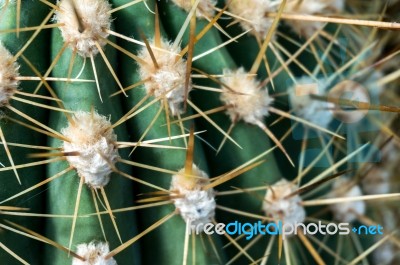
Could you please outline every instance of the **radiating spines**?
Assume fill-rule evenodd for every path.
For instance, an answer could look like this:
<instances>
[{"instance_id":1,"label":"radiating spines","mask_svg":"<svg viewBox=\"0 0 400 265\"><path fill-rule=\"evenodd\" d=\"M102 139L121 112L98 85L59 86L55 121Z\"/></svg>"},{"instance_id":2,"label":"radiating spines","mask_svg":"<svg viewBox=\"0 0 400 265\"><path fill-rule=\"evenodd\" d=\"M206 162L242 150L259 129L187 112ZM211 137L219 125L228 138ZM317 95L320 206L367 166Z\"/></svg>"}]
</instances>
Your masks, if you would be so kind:
<instances>
[{"instance_id":1,"label":"radiating spines","mask_svg":"<svg viewBox=\"0 0 400 265\"><path fill-rule=\"evenodd\" d=\"M248 0L250 1L232 0L229 5L229 10L244 30L252 30L251 33L257 37L264 38L271 27L273 22L273 17L267 15L269 14L278 12L279 7L282 3L282 0ZM289 14L304 15L314 15L338 13L344 11L344 0L304 0L300 1L296 0L288 0L284 8L284 12ZM307 38L311 37L314 33L326 24L322 22L304 21L299 20L285 20L285 23L291 27L293 31L302 36Z\"/></svg>"},{"instance_id":2,"label":"radiating spines","mask_svg":"<svg viewBox=\"0 0 400 265\"><path fill-rule=\"evenodd\" d=\"M288 89L289 101L292 108L294 112L297 116L302 118L310 122L323 128L327 128L332 121L334 117L333 109L335 106L332 102L319 101L311 98L312 95L326 95L328 87L324 84L324 80L317 80L320 82L317 82L309 77L303 77L297 81L297 84Z\"/></svg>"},{"instance_id":3,"label":"radiating spines","mask_svg":"<svg viewBox=\"0 0 400 265\"><path fill-rule=\"evenodd\" d=\"M152 50L152 55L145 46L139 53L139 57L148 64L140 64L139 71L141 79L146 81L145 84L145 88L148 94L157 97L166 98L172 115L175 116L183 112L182 104L184 103L186 89L185 88L185 79L187 68L186 61L179 55L180 51L180 47L173 47L175 46L162 38L160 42L161 47ZM192 89L191 80L188 89L188 93ZM154 41L150 42L154 47L155 45ZM155 58L151 58L153 54Z\"/></svg>"},{"instance_id":4,"label":"radiating spines","mask_svg":"<svg viewBox=\"0 0 400 265\"><path fill-rule=\"evenodd\" d=\"M245 30L250 30L251 34L261 37L265 36L269 30L273 22L273 19L266 16L266 13L271 12L277 12L281 1L279 0L252 0L248 1L236 0L232 0L229 5L229 12L233 13L238 21L240 22L240 26Z\"/></svg>"},{"instance_id":5,"label":"radiating spines","mask_svg":"<svg viewBox=\"0 0 400 265\"><path fill-rule=\"evenodd\" d=\"M8 105L11 98L17 90L19 85L19 82L17 78L19 74L18 70L19 66L13 59L12 54L3 46L0 41L0 108Z\"/></svg>"},{"instance_id":6,"label":"radiating spines","mask_svg":"<svg viewBox=\"0 0 400 265\"><path fill-rule=\"evenodd\" d=\"M243 120L244 121L251 124L256 124L263 121L263 119L269 114L268 107L273 103L273 99L269 94L267 89L260 87L260 82L253 76L248 75L242 67L236 70L224 69L224 76L220 80L226 85L222 87L221 100L225 105L229 106L227 112L232 122Z\"/></svg>"},{"instance_id":7,"label":"radiating spines","mask_svg":"<svg viewBox=\"0 0 400 265\"><path fill-rule=\"evenodd\" d=\"M211 18L214 16L215 12L215 6L217 2L216 0L201 0L198 5L196 11L196 16L199 18ZM183 9L187 12L191 11L192 5L192 4L191 0L172 0L175 4Z\"/></svg>"},{"instance_id":8,"label":"radiating spines","mask_svg":"<svg viewBox=\"0 0 400 265\"><path fill-rule=\"evenodd\" d=\"M119 156L116 144L117 137L111 128L111 124L107 117L94 113L79 111L73 115L72 122L66 128L62 129L62 134L71 141L64 141L63 146L63 151L69 153L78 153L67 157L67 162L77 170L80 177L84 178L86 184L93 188L97 188L104 187L109 181L109 176L112 171L112 166L114 166Z\"/></svg>"},{"instance_id":9,"label":"radiating spines","mask_svg":"<svg viewBox=\"0 0 400 265\"><path fill-rule=\"evenodd\" d=\"M366 205L364 201L361 200L357 201L350 201L338 204L333 204L329 206L334 216L334 219L340 222L344 222L348 223L353 221L357 219L359 215L364 215L366 210ZM342 197L350 198L359 196L363 196L360 186L356 184L350 179L346 177L342 177L337 179L333 185L332 190L328 197L335 198L344 198Z\"/></svg>"},{"instance_id":10,"label":"radiating spines","mask_svg":"<svg viewBox=\"0 0 400 265\"><path fill-rule=\"evenodd\" d=\"M291 0L293 1L288 1L285 7L285 12L289 13L309 15L330 14L340 13L344 10L345 2L344 0L301 0L303 1ZM294 20L288 20L284 22L291 27L293 31L302 36L307 38L311 37L314 33L326 24L322 22L310 22Z\"/></svg>"},{"instance_id":11,"label":"radiating spines","mask_svg":"<svg viewBox=\"0 0 400 265\"><path fill-rule=\"evenodd\" d=\"M77 258L73 258L72 265L118 265L114 258L106 259L106 255L110 252L108 243L100 242L91 242L87 244L83 243L78 245L76 252L81 257L85 258L85 262Z\"/></svg>"},{"instance_id":12,"label":"radiating spines","mask_svg":"<svg viewBox=\"0 0 400 265\"><path fill-rule=\"evenodd\" d=\"M179 213L186 222L194 225L210 223L214 219L216 206L214 190L212 188L208 189L203 189L206 185L210 183L208 175L193 164L192 173L196 177L185 176L185 169L181 169L178 173L180 173L172 177L171 186L170 188L172 195L174 204Z\"/></svg>"},{"instance_id":13,"label":"radiating spines","mask_svg":"<svg viewBox=\"0 0 400 265\"><path fill-rule=\"evenodd\" d=\"M111 18L110 14L111 6L108 1L102 0L87 0L83 1L73 0L62 0L58 2L59 8L55 13L55 19L57 23L61 23L63 24L60 28L64 42L68 44L70 48L77 51L82 57L89 57L95 55L99 52L95 42L98 42L102 48L107 43L103 40L109 36L108 31L111 26Z\"/></svg>"},{"instance_id":14,"label":"radiating spines","mask_svg":"<svg viewBox=\"0 0 400 265\"><path fill-rule=\"evenodd\" d=\"M297 223L303 223L305 219L306 215L305 209L301 204L302 200L299 194L292 194L299 188L294 184L290 182L285 179L280 180L269 187L265 196L262 208L266 215L272 218L276 221L280 220L284 223L294 225Z\"/></svg>"}]
</instances>

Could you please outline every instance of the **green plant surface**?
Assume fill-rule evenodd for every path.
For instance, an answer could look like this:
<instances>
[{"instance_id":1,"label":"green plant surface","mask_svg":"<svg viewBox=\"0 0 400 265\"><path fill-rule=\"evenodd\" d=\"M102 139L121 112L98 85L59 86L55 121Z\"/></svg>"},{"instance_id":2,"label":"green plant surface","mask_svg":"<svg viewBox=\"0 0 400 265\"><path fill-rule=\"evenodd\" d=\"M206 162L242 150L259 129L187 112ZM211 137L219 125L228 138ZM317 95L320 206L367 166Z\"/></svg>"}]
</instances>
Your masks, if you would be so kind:
<instances>
[{"instance_id":1,"label":"green plant surface","mask_svg":"<svg viewBox=\"0 0 400 265\"><path fill-rule=\"evenodd\" d=\"M180 216L176 215L148 235L144 236L141 242L144 251L143 260L144 264L181 264L183 257L186 225ZM134 138L139 139L150 125L152 127L147 133L145 139L169 138L169 134L167 126L166 111L161 100L127 122ZM116 21L117 30L127 36L140 36L142 31L149 40L153 40L156 29L154 14L149 13L145 5L133 6L120 11L120 15ZM154 148L138 148L132 154L133 161L169 170L175 172L184 167L186 159L186 150L173 150ZM212 244L222 247L218 238L211 237L214 243L210 244L210 238L199 235L189 241L195 240L195 261L206 264L214 264L220 262L224 258L222 253L217 257ZM139 215L140 229L145 230L159 220L169 215L175 211L173 204L141 210ZM166 173L135 167L135 173L143 179L161 188L168 190L171 184L171 173ZM135 84L141 80L138 70L140 63L136 63L130 58L123 56L120 61L121 65L120 75L123 83L127 85ZM139 104L141 99L147 95L143 89L134 89L127 92L126 111ZM194 161L203 171L208 172L206 161L200 142L196 141L195 147ZM182 148L185 148L185 141L180 139L168 141L164 144ZM179 135L183 133L178 124L170 124L170 135ZM132 46L121 40L121 46L131 51L136 51L144 48ZM146 194L155 190L142 185L138 189L138 194ZM189 264L194 257L191 248L187 257ZM130 1L115 1L115 5L122 5ZM160 25L161 37L166 38L162 25ZM132 23L128 23L130 17L139 17ZM151 254L152 249L158 249L159 253L155 255ZM145 105L152 102L153 98L150 98L141 105ZM149 6L153 11L155 6ZM178 253L183 253L180 257Z\"/></svg>"},{"instance_id":2,"label":"green plant surface","mask_svg":"<svg viewBox=\"0 0 400 265\"><path fill-rule=\"evenodd\" d=\"M0 240L1 244L0 257L1 262L5 264L14 264L19 262L10 254L10 250L25 261L38 264L41 259L37 254L42 250L43 244L7 229L11 226L5 221L11 221L27 227L38 232L43 232L43 227L40 219L34 218L13 216L6 213L17 212L24 208L36 213L42 213L45 208L44 197L37 193L30 196L26 196L2 203L2 206L12 206L20 209L10 210L6 207L0 210L1 224L6 227L0 228ZM26 124L26 120L9 108L2 106L0 110L0 135L9 143L22 144L34 146L44 145L46 140L42 135L12 121L13 118ZM0 200L3 201L16 194L30 187L44 178L45 166L38 166L33 170L26 168L13 170L1 171ZM29 63L33 63L34 67L40 71L44 70L49 63L48 52L49 35L43 31L36 38L24 51L23 55ZM34 148L30 149L9 144L5 146L2 139L0 155L0 161L4 167L9 168L13 165L23 164L36 161L27 157L28 154L34 152ZM30 1L21 7L20 16L21 16L20 25L25 27L40 24L48 9L36 1ZM18 37L15 33L1 33L0 38L0 44L14 56L23 49L24 44L30 39L32 32L20 32ZM46 115L47 111L32 105L18 101L19 98L36 101L31 96L15 95L15 99L10 100L10 106L38 121L47 123ZM0 30L16 28L17 21L16 12L16 3L11 3L6 7L2 7L2 17L0 25ZM19 75L28 77L36 75L20 54L17 60ZM21 92L33 93L37 83L36 81L20 81L18 88ZM36 9L37 16L29 16L29 10ZM9 149L11 160L7 153L5 148ZM28 247L31 251L27 252Z\"/></svg>"},{"instance_id":3,"label":"green plant surface","mask_svg":"<svg viewBox=\"0 0 400 265\"><path fill-rule=\"evenodd\" d=\"M102 189L95 189L83 183L80 192L79 187L83 178L74 170L72 170L51 182L48 192L48 212L57 215L75 215L76 202L79 198L79 207L76 214L80 216L99 212L99 205L107 205L106 200L112 209L122 208L130 205L133 200L133 182L116 173L110 175L110 182ZM77 218L76 223L72 226L73 218L51 219L47 227L47 236L65 246L73 248L79 244L95 241L105 241L110 244L110 248L114 248L137 233L135 213L124 214L122 219L120 214L113 215L115 227L109 215L108 211L100 216L93 215L89 217ZM87 83L57 82L54 87L56 92L67 110L102 114L114 124L123 114L119 98L108 99L101 103L95 82ZM101 56L97 54L94 60L102 95L106 98L118 88L107 68ZM83 67L80 78L94 80L93 68L88 58L83 58L77 55L73 65L72 76L77 76ZM70 113L51 113L50 120L51 127L60 132L70 124L69 120L74 119ZM69 69L72 53L69 48L62 55L52 73L55 76L67 76ZM124 263L132 261L140 262L139 246L135 246L117 257L117 262ZM67 263L70 258L67 253L56 252L52 249L47 249L47 259L50 265L56 263L60 264ZM60 50L63 42L59 29L53 29L52 54L54 58ZM65 161L53 163L48 167L48 176L54 176L71 166ZM123 123L114 130L118 141L124 141L129 138L127 129ZM114 50L108 48L104 54L112 66L116 66L116 54ZM64 143L58 139L54 138L48 141L50 146L59 147ZM130 175L131 170L127 165L117 164L117 169ZM128 157L127 149L119 149L119 155L123 158ZM113 196L113 194L125 194L125 196ZM65 231L75 231L73 235Z\"/></svg>"}]
</instances>

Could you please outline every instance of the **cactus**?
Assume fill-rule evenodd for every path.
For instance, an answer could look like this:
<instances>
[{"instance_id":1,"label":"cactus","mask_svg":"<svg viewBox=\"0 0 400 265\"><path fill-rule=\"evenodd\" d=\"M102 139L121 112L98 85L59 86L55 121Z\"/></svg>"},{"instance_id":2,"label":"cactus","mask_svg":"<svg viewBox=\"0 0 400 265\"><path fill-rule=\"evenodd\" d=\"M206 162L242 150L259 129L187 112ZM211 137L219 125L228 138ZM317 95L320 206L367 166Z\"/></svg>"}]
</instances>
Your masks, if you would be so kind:
<instances>
[{"instance_id":1,"label":"cactus","mask_svg":"<svg viewBox=\"0 0 400 265\"><path fill-rule=\"evenodd\" d=\"M396 32L400 27L395 21L398 1L367 3L350 0L267 0L228 1L200 0L173 1L131 0L18 0L0 2L0 264L13 264L292 264L398 264L398 218L399 126L398 114L399 44Z\"/></svg>"}]
</instances>

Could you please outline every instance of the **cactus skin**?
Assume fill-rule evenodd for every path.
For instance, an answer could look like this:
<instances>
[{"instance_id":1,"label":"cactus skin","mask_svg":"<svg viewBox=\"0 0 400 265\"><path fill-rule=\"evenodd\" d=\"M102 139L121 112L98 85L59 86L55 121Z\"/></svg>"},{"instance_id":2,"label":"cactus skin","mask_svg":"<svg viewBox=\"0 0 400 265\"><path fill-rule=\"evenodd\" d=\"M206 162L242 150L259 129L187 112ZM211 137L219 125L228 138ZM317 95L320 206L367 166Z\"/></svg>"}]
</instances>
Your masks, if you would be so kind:
<instances>
[{"instance_id":1,"label":"cactus skin","mask_svg":"<svg viewBox=\"0 0 400 265\"><path fill-rule=\"evenodd\" d=\"M226 264L239 254L238 247L223 245L230 243L224 236L212 235L212 245L205 234L189 239L187 260L182 261L185 249L185 223L173 203L173 199L164 193L170 204L114 214L123 242L127 242L165 216L176 213L171 219L136 241L114 257L118 264ZM302 140L294 134L282 142L297 166L292 168L279 148L262 158L265 162L233 179L214 188L217 194L238 189L243 193L216 197L217 205L260 216L267 216L263 208L266 193L271 192L269 186L283 178L291 180L297 176ZM223 135L202 118L183 122L186 129L207 130L201 136L208 145L196 138L195 143L194 163L211 178L226 173L275 146L259 127L239 121L230 135L243 148L241 149L228 140L218 154L210 146L217 148L223 139ZM96 83L54 82L50 83L68 111L95 111L109 118L113 124L147 95L143 85L127 91L127 98L121 94L108 98L120 89L98 52L94 58L103 102L99 99ZM160 29L162 37L172 42L180 30L187 16L189 0L184 11L174 4L180 1L164 1L146 0L110 13L113 20L111 30L141 42L144 35L150 42L155 36L155 9L157 5L160 16ZM39 190L6 203L13 206L27 207L31 213L70 215L74 212L80 178L75 169L48 184L42 194ZM265 253L270 237L265 236L256 242L243 239L237 241L242 248L253 242L255 244L245 251L258 263L267 254L269 264L315 264L319 255L326 264L341 263L310 239L318 254L312 253L300 237L292 237L286 240L281 254L276 238L270 253ZM78 245L108 241L111 251L121 246L109 214L102 214L106 240L100 227L90 188L84 183L71 251L76 251ZM193 66L210 75L223 73L225 69L235 70L241 67L251 69L260 47L254 34L249 34L194 62ZM31 264L72 264L72 256L53 247L5 230L0 230L0 241ZM180 139L161 143L182 149L168 149L139 147L129 156L130 147L119 150L121 158L175 172L183 168L187 159L184 140ZM113 173L105 190L112 210L141 205L136 201L145 198L158 199L154 189ZM39 167L18 170L23 184L18 185L13 171L0 172L0 201L53 176L68 167L67 161L62 161ZM64 246L69 247L72 218L58 217L42 219L31 217L4 217L39 233ZM62 40L59 29L44 29L24 54L44 74L62 46ZM119 141L133 142L138 141L162 106L160 101L115 128ZM107 43L103 49L124 88L141 81L137 62ZM61 147L62 141L44 136L1 118L0 125L8 142ZM333 236L324 242L328 248L347 263L359 257L361 246L365 251L377 241L379 237L352 235L361 242L358 247L350 240ZM27 40L32 31L21 32L19 38L13 34L3 34L1 29L16 29L16 3L10 1L7 11L0 13L0 38L14 55ZM224 32L214 27L194 46L194 56L216 47L227 39L226 34L235 36L244 31L237 25L226 27L231 21L218 20ZM116 163L119 170L164 189L170 191L172 174ZM58 132L67 126L65 114L54 111L49 112L13 101L16 107ZM46 1L30 0L22 2L21 27L37 26L52 7L44 5ZM273 79L275 91L270 81L265 88L272 94L283 94L304 76L304 71L293 63L287 67L295 75L292 81L287 71L283 71ZM143 140L147 140L182 135L181 128L174 122L168 135L166 111L164 109ZM188 98L200 109L205 111L222 105L219 93L191 89ZM374 37L369 31L356 27L359 31L341 31L335 36L340 44L345 36L352 35L349 44L352 52L359 52L366 37ZM51 73L52 77L67 77L72 50L68 47ZM254 218L218 209L215 218L217 222L254 222ZM335 215L323 212L332 208L325 206L306 209L306 216L331 221ZM352 148L349 141L335 141L333 158L336 163ZM136 56L144 45L133 44L111 35L107 38ZM297 58L310 72L319 64L308 49ZM232 121L225 111L209 115L222 129L227 130ZM295 124L286 119L271 127L271 131L279 138ZM379 55L374 50L369 58L360 58L360 65L371 65L384 56L384 44L379 43ZM27 149L10 147L15 162L20 165L34 160L26 159ZM381 220L374 208L367 205L366 219L360 218L353 225ZM285 95L275 98L273 106L286 111L291 110ZM218 83L206 78L192 78L192 84L219 88ZM302 186L330 166L314 167L302 181ZM272 72L281 66L270 47L266 53ZM82 79L94 79L91 61L87 58L85 67L80 75ZM0 263L18 264L15 258L0 248ZM336 47L332 52L336 64L341 66L353 56L338 58L342 50ZM334 185L329 184L308 199L320 199L329 193ZM77 54L71 77L78 76L84 60ZM293 53L299 48L277 36L274 40ZM208 24L197 11L196 33ZM129 0L110 0L111 8L119 7L133 2ZM318 138L307 140L308 148L322 148ZM262 65L257 72L257 79L261 81L269 76ZM23 81L20 86L32 92L37 82ZM21 75L34 76L20 58ZM391 69L382 63L374 66L388 77ZM335 67L330 61L323 61L329 76L335 72ZM242 253L240 258L229 264L246 264L251 261ZM308 40L290 31L289 36L301 44ZM0 145L0 161L9 167L8 158ZM290 24L303 21L281 22L279 30L288 31ZM343 26L327 25L325 37ZM396 40L388 37L390 42L386 52L399 45ZM278 117L272 114L263 120L267 126ZM179 47L184 48L188 43L188 28ZM354 67L339 78L349 78L358 68ZM376 136L373 132L359 139L364 142ZM358 10L358 5L348 0L349 10ZM378 207L390 209L391 205L384 200ZM196 112L188 106L183 118ZM362 178L362 170L353 173L354 179ZM244 189L262 187L256 192L248 192ZM372 13L380 5L376 4L367 11ZM5 114L22 119L6 109ZM180 118L170 115L169 120L173 122ZM152 95L142 106L154 100ZM100 211L104 210L103 203L98 202ZM321 236L314 236L322 242L326 239ZM395 154L391 158L391 163L399 157ZM222 7L225 1L215 1ZM36 255L44 249L46 255ZM392 187L391 191L396 192L399 188ZM79 0L67 0L72 4ZM192 250L193 241L197 246Z\"/></svg>"},{"instance_id":2,"label":"cactus skin","mask_svg":"<svg viewBox=\"0 0 400 265\"><path fill-rule=\"evenodd\" d=\"M143 257L144 264L181 264L183 255L176 254L183 253L185 233L185 222L177 215L141 240L142 246L145 251ZM119 11L120 15L116 21L117 30L126 36L140 36L140 31L144 32L149 39L154 38L155 20L154 15L150 14L144 4ZM176 171L183 167L185 162L185 150L175 150L144 148L138 148L132 155L133 161ZM128 125L133 134L133 138L139 138L155 116L161 104L157 103L129 121ZM174 211L174 207L170 205L141 210L139 221L139 229L144 230L158 220ZM207 239L203 240L196 236L196 262L203 264L215 264L220 262L213 252L212 248ZM168 190L171 183L171 175L139 168L135 168L135 173L144 180ZM129 85L140 81L139 73L133 69L137 68L129 57L120 58L121 67L120 75L123 83ZM168 138L168 132L166 126L165 112L163 111L147 135L146 139ZM137 104L146 94L144 87L128 91L129 96L126 105L126 111ZM195 163L200 166L202 170L207 171L207 165L200 142L195 143ZM171 135L181 135L179 126L171 125ZM141 185L137 192L140 194L155 191ZM182 139L171 141L170 145L184 147L184 143ZM117 7L130 1L113 1ZM151 249L159 249L159 255L151 255ZM218 238L213 237L214 242L217 246L222 247ZM121 41L121 46L128 50L131 46ZM130 17L137 17L136 21L128 23ZM190 250L188 260L188 264L192 263ZM166 35L163 31L161 24L162 36ZM224 255L220 255L220 259L224 260ZM203 247L204 241L207 246ZM146 101L150 102L153 98ZM154 10L153 6L149 7Z\"/></svg>"},{"instance_id":3,"label":"cactus skin","mask_svg":"<svg viewBox=\"0 0 400 265\"><path fill-rule=\"evenodd\" d=\"M116 122L122 115L120 98L108 99L102 103L99 98L95 83L69 83L61 82L55 84L55 88L66 109L90 112L94 110L103 115L110 117L112 123ZM73 214L80 178L74 170L55 180L49 185L48 211L54 214ZM105 191L112 209L128 207L133 200L133 182L112 172L110 181L105 187ZM104 241L103 235L97 215L86 218L78 218L72 246L73 252L78 244L94 241ZM47 236L68 247L72 221L71 217L65 219L51 219L47 226ZM99 54L95 60L101 86L101 91L105 98L115 92L117 87L108 71L106 66ZM135 212L130 212L122 216L116 214L116 221L123 243L137 233ZM89 186L84 184L80 201L79 215L97 213ZM109 215L102 215L102 219L106 237L111 249L117 247L120 243ZM67 264L71 259L65 252L55 252L53 248L47 247L46 258L48 264ZM124 264L131 262L140 263L139 246L135 245L116 258L117 262ZM53 73L56 76L67 76L72 51L68 48L61 58ZM49 120L52 127L59 131L67 126L67 119L63 113L52 113ZM53 56L58 53L62 44L62 40L58 29L53 29L53 35L52 48ZM63 162L53 163L48 167L48 176L52 176L69 167L67 163ZM129 138L127 129L124 124L114 129L119 141L125 141ZM93 71L88 61L82 73L82 79L93 79ZM83 58L76 56L72 76L76 76L82 68ZM112 65L116 66L115 51L108 47L105 51L107 57ZM117 164L116 168L131 175L131 169L123 164ZM61 147L61 141L54 139L50 139L50 146ZM126 159L128 150L118 150L121 157ZM116 196L112 194L124 194L124 196ZM100 211L104 210L99 202Z\"/></svg>"},{"instance_id":4,"label":"cactus skin","mask_svg":"<svg viewBox=\"0 0 400 265\"><path fill-rule=\"evenodd\" d=\"M0 172L1 185L0 186L0 202L28 188L44 179L45 166L38 166L34 170L26 169L19 169L18 172L21 182L20 186L13 171ZM7 142L20 143L34 145L45 145L46 140L44 136L38 133L7 120L5 116L24 121L24 119L9 110L1 108L0 111L0 126L5 138ZM32 264L41 264L41 258L36 254L42 252L43 244L10 231L6 230L0 228L0 241L19 256ZM48 32L43 32L38 35L36 39L27 49L24 53L25 57L32 62L39 71L43 71L48 67L49 61L48 51L49 49L49 36ZM43 20L48 11L43 5L36 1L28 1L21 7L21 25L26 26L36 26ZM33 212L39 213L44 212L45 206L45 197L37 193L21 197L5 203L1 206L9 205L28 208ZM18 38L15 33L0 34L0 41L11 54L15 55L29 39L33 32L20 32ZM30 105L12 100L11 105L26 114L44 123L46 122L47 111ZM41 220L36 218L34 219L27 217L17 217L2 215L0 210L3 225L3 219L11 221L43 234L43 229ZM16 27L15 3L10 3L4 12L0 25L0 30L8 29ZM9 146L10 151L15 165L36 161L33 159L27 159L27 155L35 150ZM19 72L21 76L35 76L35 74L21 58L17 58L20 65ZM18 88L24 92L32 93L38 82L28 81L22 81ZM0 259L3 264L14 264L18 261L2 249L0 252ZM2 144L0 147L0 161L6 166L11 166ZM29 12L33 9L37 11L35 16L30 16ZM32 251L25 251L29 249Z\"/></svg>"}]
</instances>

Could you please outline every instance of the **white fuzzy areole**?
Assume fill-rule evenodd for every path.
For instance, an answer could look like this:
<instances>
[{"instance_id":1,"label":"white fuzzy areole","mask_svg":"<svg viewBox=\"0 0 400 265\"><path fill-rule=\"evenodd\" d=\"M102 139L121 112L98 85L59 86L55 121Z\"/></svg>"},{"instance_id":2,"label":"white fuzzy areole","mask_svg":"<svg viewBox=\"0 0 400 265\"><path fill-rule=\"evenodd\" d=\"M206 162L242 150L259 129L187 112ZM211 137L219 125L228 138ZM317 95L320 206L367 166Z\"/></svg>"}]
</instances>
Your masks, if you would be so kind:
<instances>
[{"instance_id":1,"label":"white fuzzy areole","mask_svg":"<svg viewBox=\"0 0 400 265\"><path fill-rule=\"evenodd\" d=\"M267 216L273 218L276 222L280 220L284 223L294 225L297 223L302 223L305 219L306 213L304 208L301 204L302 200L298 194L285 198L287 196L297 190L297 186L290 182L285 179L281 179L281 180L272 185L267 191L264 200L262 208Z\"/></svg>"},{"instance_id":2,"label":"white fuzzy areole","mask_svg":"<svg viewBox=\"0 0 400 265\"><path fill-rule=\"evenodd\" d=\"M77 258L73 258L72 265L117 265L117 263L114 258L105 259L105 256L110 252L108 243L98 242L99 243L94 242L90 242L89 244L84 243L77 246L77 249L76 254L77 254L82 257L87 261L83 261Z\"/></svg>"},{"instance_id":3,"label":"white fuzzy areole","mask_svg":"<svg viewBox=\"0 0 400 265\"><path fill-rule=\"evenodd\" d=\"M15 93L19 85L19 81L16 79L19 75L18 71L19 65L13 61L13 57L11 53L3 46L0 41L0 108L5 106L9 104L10 99Z\"/></svg>"},{"instance_id":4,"label":"white fuzzy areole","mask_svg":"<svg viewBox=\"0 0 400 265\"><path fill-rule=\"evenodd\" d=\"M390 180L391 176L390 172L384 167L379 166L375 166L370 170L369 170L367 174L362 180L362 188L365 194L386 194L390 192L391 186Z\"/></svg>"},{"instance_id":5,"label":"white fuzzy areole","mask_svg":"<svg viewBox=\"0 0 400 265\"><path fill-rule=\"evenodd\" d=\"M69 126L61 131L64 136L71 140L71 142L64 141L63 146L64 152L78 152L79 156L66 156L68 163L77 170L79 176L84 178L86 184L93 188L101 188L108 184L112 170L110 164L114 165L119 156L116 144L117 138L116 134L112 131L110 121L104 116L94 113L85 112L79 111L72 116L73 124L69 124Z\"/></svg>"},{"instance_id":6,"label":"white fuzzy areole","mask_svg":"<svg viewBox=\"0 0 400 265\"><path fill-rule=\"evenodd\" d=\"M218 1L214 0L201 0L197 6L196 15L199 18L211 18L213 17L215 13L215 9L214 8ZM172 0L176 5L188 12L192 9L192 4L191 0Z\"/></svg>"},{"instance_id":7,"label":"white fuzzy areole","mask_svg":"<svg viewBox=\"0 0 400 265\"><path fill-rule=\"evenodd\" d=\"M324 14L328 14L339 13L344 10L345 1L343 0L289 0L285 7L285 13L303 14L307 15ZM289 25L295 32L302 36L306 37L310 37L318 30L323 27L325 23L319 22L310 22L294 20L286 20L285 23Z\"/></svg>"},{"instance_id":8,"label":"white fuzzy areole","mask_svg":"<svg viewBox=\"0 0 400 265\"><path fill-rule=\"evenodd\" d=\"M193 164L192 174L201 178L192 178L177 174L177 175L172 176L170 191L172 192L171 196L180 196L180 198L173 199L176 208L185 222L190 223L193 225L204 224L211 222L215 215L215 210L216 206L214 190L211 188L203 191L204 186L209 183L209 178L206 173ZM185 169L181 169L178 173L184 174Z\"/></svg>"},{"instance_id":9,"label":"white fuzzy areole","mask_svg":"<svg viewBox=\"0 0 400 265\"><path fill-rule=\"evenodd\" d=\"M400 264L400 259L398 254L399 252L398 248L389 241L386 241L372 253L372 259L373 263L371 264L380 264L393 265Z\"/></svg>"},{"instance_id":10,"label":"white fuzzy areole","mask_svg":"<svg viewBox=\"0 0 400 265\"><path fill-rule=\"evenodd\" d=\"M229 12L240 18L236 18L240 23L241 27L245 30L253 30L249 33L263 38L269 30L273 22L273 18L266 17L266 13L271 12L277 12L278 8L281 3L281 0L249 0L245 1L241 0L232 0L228 8Z\"/></svg>"},{"instance_id":11,"label":"white fuzzy areole","mask_svg":"<svg viewBox=\"0 0 400 265\"><path fill-rule=\"evenodd\" d=\"M55 19L57 23L63 23L64 25L59 27L64 40L73 50L76 49L79 54L84 57L88 57L96 55L99 51L95 44L97 41L102 48L106 43L103 39L107 38L109 34L107 32L111 26L111 18L109 12L111 9L111 5L106 0L62 0L58 2L60 11L56 10L55 15Z\"/></svg>"},{"instance_id":12,"label":"white fuzzy areole","mask_svg":"<svg viewBox=\"0 0 400 265\"><path fill-rule=\"evenodd\" d=\"M353 201L333 204L329 206L333 214L335 220L342 222L349 223L357 219L357 215L364 215L366 208L365 202L360 200L361 201ZM350 180L345 177L340 177L342 178L337 179L333 185L329 198L350 198L363 195L360 186L356 185Z\"/></svg>"},{"instance_id":13,"label":"white fuzzy areole","mask_svg":"<svg viewBox=\"0 0 400 265\"><path fill-rule=\"evenodd\" d=\"M296 115L318 126L323 128L327 128L333 119L333 113L330 109L334 108L336 106L332 103L316 100L311 98L310 95L314 94L319 95L326 95L326 86L323 85L323 80L321 80L317 83L312 79L308 77L303 77L297 81L297 86L294 86L288 89L289 99L290 104Z\"/></svg>"},{"instance_id":14,"label":"white fuzzy areole","mask_svg":"<svg viewBox=\"0 0 400 265\"><path fill-rule=\"evenodd\" d=\"M274 13L278 11L279 7L282 3L282 0L249 0L245 1L241 0L233 0L229 6L229 11L236 16L238 16L237 20L239 20L241 27L246 30L254 30L250 33L263 38L269 30L273 22L273 18L268 17L266 13ZM318 14L335 13L343 11L344 7L344 0L288 0L283 11L286 13L290 13L310 15ZM313 33L325 24L321 22L307 22L295 20L285 20L285 23L291 26L295 32L305 37L310 37Z\"/></svg>"},{"instance_id":15,"label":"white fuzzy areole","mask_svg":"<svg viewBox=\"0 0 400 265\"><path fill-rule=\"evenodd\" d=\"M366 103L370 103L370 94L367 87L366 87L360 83L350 80L343 80L330 90L329 96L335 99L345 99L360 102ZM355 110L347 111L349 110L344 110L338 103L334 111L334 116L338 119L344 122L349 123L354 123L359 121L365 117L368 113L368 110Z\"/></svg>"},{"instance_id":16,"label":"white fuzzy areole","mask_svg":"<svg viewBox=\"0 0 400 265\"><path fill-rule=\"evenodd\" d=\"M373 264L380 264L393 265L400 264L400 258L398 254L398 246L390 240L385 241L385 242L372 252L372 256ZM398 228L398 224L397 209L393 209L388 207L381 207L376 209L379 213L379 221L374 219L376 221L383 227L385 232L389 234ZM377 241L379 238L376 238Z\"/></svg>"},{"instance_id":17,"label":"white fuzzy areole","mask_svg":"<svg viewBox=\"0 0 400 265\"><path fill-rule=\"evenodd\" d=\"M147 49L143 48L139 53L139 57L148 63L144 65L139 64L139 72L142 80L149 80L145 82L145 88L148 94L157 97L164 95L167 100L172 117L184 112L183 111L182 104L185 98L185 91L186 61L178 56L180 49L179 47L175 48L168 41L162 40L161 43L161 48L165 50L153 49L152 51L159 67L155 66ZM188 88L188 93L192 88L191 79ZM150 41L151 45L154 46L154 41Z\"/></svg>"},{"instance_id":18,"label":"white fuzzy areole","mask_svg":"<svg viewBox=\"0 0 400 265\"><path fill-rule=\"evenodd\" d=\"M226 111L232 122L242 120L251 124L257 124L263 121L264 117L269 116L268 107L273 103L273 98L269 96L268 89L260 89L260 82L256 80L254 76L249 76L242 67L234 71L225 69L223 72L224 76L220 79L226 86L230 88L222 87L221 100L225 105L230 106Z\"/></svg>"},{"instance_id":19,"label":"white fuzzy areole","mask_svg":"<svg viewBox=\"0 0 400 265\"><path fill-rule=\"evenodd\" d=\"M397 174L399 166L399 155L400 149L398 145L389 143L384 145L380 150L381 160L380 162L372 166L372 168L368 170L367 174L363 177L361 182L363 191L366 194L386 194L390 193L393 188L394 181L393 177L398 175ZM385 132L383 134L382 138L386 138Z\"/></svg>"}]
</instances>

